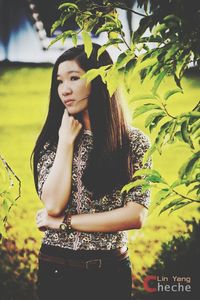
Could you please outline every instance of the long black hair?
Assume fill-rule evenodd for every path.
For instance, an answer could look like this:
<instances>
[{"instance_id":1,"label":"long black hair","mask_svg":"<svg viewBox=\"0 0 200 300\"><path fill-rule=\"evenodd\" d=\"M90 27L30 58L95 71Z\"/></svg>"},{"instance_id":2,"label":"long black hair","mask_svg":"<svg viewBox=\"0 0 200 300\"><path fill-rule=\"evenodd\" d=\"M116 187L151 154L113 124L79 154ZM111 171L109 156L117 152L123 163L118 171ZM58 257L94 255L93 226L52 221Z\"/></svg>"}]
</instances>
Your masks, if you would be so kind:
<instances>
[{"instance_id":1,"label":"long black hair","mask_svg":"<svg viewBox=\"0 0 200 300\"><path fill-rule=\"evenodd\" d=\"M116 188L120 188L130 180L132 173L129 144L128 131L121 105L116 92L111 98L106 85L102 80L100 76L91 81L91 92L88 103L88 109L93 137L93 148L89 158L88 164L83 174L82 179L83 183L88 189L94 193L94 198L102 196L110 193ZM37 140L32 155L33 159L34 177L35 185L37 190L38 178L37 165L46 142L51 146L58 143L58 133L65 107L59 98L57 89L58 83L56 78L59 64L64 61L71 60L75 60L84 71L112 64L114 63L107 51L103 52L97 60L97 52L100 46L97 44L93 43L93 51L88 59L83 45L79 45L70 49L65 51L57 60L54 65L51 82L49 109L45 123Z\"/></svg>"}]
</instances>

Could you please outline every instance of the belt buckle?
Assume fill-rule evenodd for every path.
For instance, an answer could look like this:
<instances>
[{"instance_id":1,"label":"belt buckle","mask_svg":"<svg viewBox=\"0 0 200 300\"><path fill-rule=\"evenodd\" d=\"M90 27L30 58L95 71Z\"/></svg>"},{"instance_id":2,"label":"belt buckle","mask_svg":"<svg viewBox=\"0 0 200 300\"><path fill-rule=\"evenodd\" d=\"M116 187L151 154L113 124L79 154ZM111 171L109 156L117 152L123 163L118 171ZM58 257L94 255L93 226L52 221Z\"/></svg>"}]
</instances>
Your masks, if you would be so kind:
<instances>
[{"instance_id":1,"label":"belt buckle","mask_svg":"<svg viewBox=\"0 0 200 300\"><path fill-rule=\"evenodd\" d=\"M87 269L94 269L92 268L96 269L100 269L102 266L102 260L100 259L96 259L94 260L90 260L85 262L86 268Z\"/></svg>"}]
</instances>

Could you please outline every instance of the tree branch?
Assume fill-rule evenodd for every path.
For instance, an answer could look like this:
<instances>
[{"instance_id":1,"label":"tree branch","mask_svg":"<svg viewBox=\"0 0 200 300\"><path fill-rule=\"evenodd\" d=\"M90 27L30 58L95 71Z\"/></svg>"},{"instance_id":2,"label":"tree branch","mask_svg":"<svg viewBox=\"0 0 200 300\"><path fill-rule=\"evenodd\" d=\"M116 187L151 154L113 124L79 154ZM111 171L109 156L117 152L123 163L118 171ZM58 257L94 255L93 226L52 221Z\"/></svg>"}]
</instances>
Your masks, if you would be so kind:
<instances>
[{"instance_id":1,"label":"tree branch","mask_svg":"<svg viewBox=\"0 0 200 300\"><path fill-rule=\"evenodd\" d=\"M134 10L133 10L130 8L126 6L119 6L121 5L115 7L118 8L128 11L129 11L137 15L144 17L146 17L146 15L140 13Z\"/></svg>"}]
</instances>

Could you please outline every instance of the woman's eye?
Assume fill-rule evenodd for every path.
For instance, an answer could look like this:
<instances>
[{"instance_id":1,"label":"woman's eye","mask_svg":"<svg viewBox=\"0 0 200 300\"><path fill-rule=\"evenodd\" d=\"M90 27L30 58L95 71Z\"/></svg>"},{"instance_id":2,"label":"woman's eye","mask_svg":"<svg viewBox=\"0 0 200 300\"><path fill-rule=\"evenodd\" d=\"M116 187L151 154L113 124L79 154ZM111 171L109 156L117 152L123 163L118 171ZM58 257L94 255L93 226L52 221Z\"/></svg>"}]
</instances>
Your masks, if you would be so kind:
<instances>
[{"instance_id":1,"label":"woman's eye","mask_svg":"<svg viewBox=\"0 0 200 300\"><path fill-rule=\"evenodd\" d=\"M61 80L57 80L58 85L62 83L62 81Z\"/></svg>"},{"instance_id":2,"label":"woman's eye","mask_svg":"<svg viewBox=\"0 0 200 300\"><path fill-rule=\"evenodd\" d=\"M75 81L80 79L80 77L76 76L72 76L71 79L71 81Z\"/></svg>"}]
</instances>

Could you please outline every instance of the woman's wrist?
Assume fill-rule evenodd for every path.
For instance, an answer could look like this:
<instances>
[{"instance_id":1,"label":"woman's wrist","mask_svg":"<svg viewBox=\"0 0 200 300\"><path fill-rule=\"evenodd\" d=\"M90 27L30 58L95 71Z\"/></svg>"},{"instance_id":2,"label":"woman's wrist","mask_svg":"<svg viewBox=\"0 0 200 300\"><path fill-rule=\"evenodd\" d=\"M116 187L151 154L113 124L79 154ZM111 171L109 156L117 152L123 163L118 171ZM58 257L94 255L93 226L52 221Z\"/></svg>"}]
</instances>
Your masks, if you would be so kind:
<instances>
[{"instance_id":1,"label":"woman's wrist","mask_svg":"<svg viewBox=\"0 0 200 300\"><path fill-rule=\"evenodd\" d=\"M75 140L68 138L59 137L58 146L58 147L62 147L60 148L64 147L66 150L66 147L71 147L73 148Z\"/></svg>"},{"instance_id":2,"label":"woman's wrist","mask_svg":"<svg viewBox=\"0 0 200 300\"><path fill-rule=\"evenodd\" d=\"M72 215L71 218L71 226L73 230L78 230L76 229L77 221L77 216L76 215Z\"/></svg>"},{"instance_id":3,"label":"woman's wrist","mask_svg":"<svg viewBox=\"0 0 200 300\"><path fill-rule=\"evenodd\" d=\"M59 228L65 231L69 231L68 232L75 230L74 229L72 226L72 218L75 216L71 215L73 214L67 213L64 217L61 223L60 222L60 226Z\"/></svg>"},{"instance_id":4,"label":"woman's wrist","mask_svg":"<svg viewBox=\"0 0 200 300\"><path fill-rule=\"evenodd\" d=\"M60 228L60 224L63 222L64 216L60 217L56 217L54 222L53 226L55 229L59 229Z\"/></svg>"}]
</instances>

